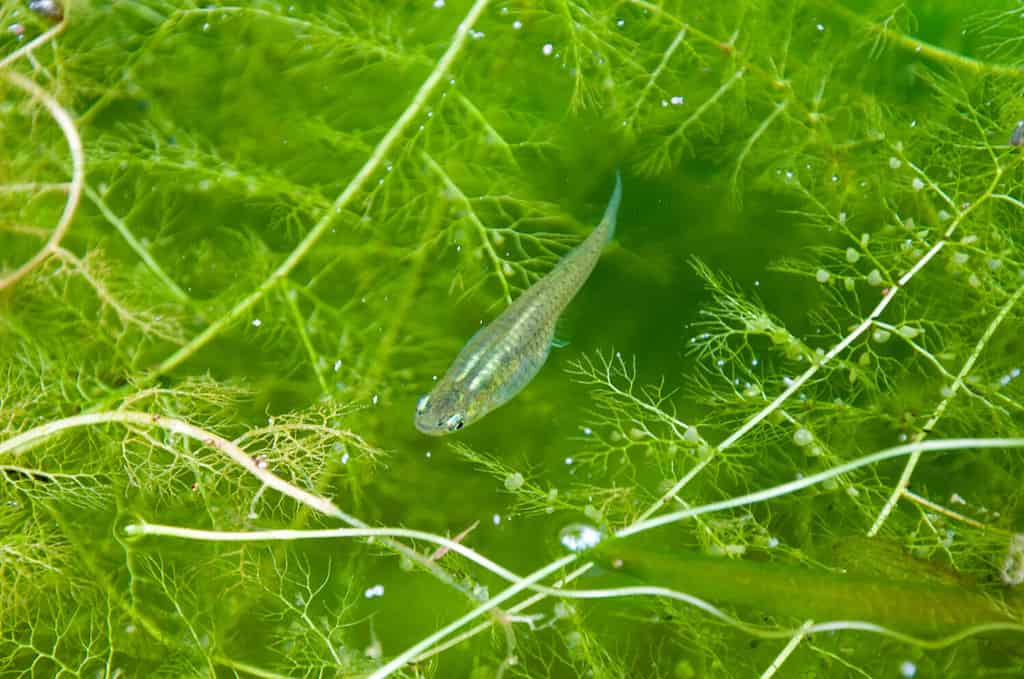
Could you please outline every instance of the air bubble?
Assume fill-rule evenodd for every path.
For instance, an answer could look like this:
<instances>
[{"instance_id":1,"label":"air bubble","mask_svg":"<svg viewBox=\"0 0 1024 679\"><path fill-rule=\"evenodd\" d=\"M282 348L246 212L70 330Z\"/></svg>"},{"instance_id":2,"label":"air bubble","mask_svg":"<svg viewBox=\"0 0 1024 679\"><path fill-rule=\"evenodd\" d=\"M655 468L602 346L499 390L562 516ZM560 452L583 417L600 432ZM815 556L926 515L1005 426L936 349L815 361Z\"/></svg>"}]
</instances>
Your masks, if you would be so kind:
<instances>
[{"instance_id":1,"label":"air bubble","mask_svg":"<svg viewBox=\"0 0 1024 679\"><path fill-rule=\"evenodd\" d=\"M598 529L586 524L579 523L568 525L561 530L559 534L559 542L568 550L572 552L578 552L595 547L603 539L603 535Z\"/></svg>"},{"instance_id":2,"label":"air bubble","mask_svg":"<svg viewBox=\"0 0 1024 679\"><path fill-rule=\"evenodd\" d=\"M551 43L547 43L542 46L542 53L546 56L550 56L553 51L553 46Z\"/></svg>"},{"instance_id":3,"label":"air bubble","mask_svg":"<svg viewBox=\"0 0 1024 679\"><path fill-rule=\"evenodd\" d=\"M796 445L802 447L806 446L813 442L813 434L805 428L802 427L797 429L793 436L793 440Z\"/></svg>"},{"instance_id":4,"label":"air bubble","mask_svg":"<svg viewBox=\"0 0 1024 679\"><path fill-rule=\"evenodd\" d=\"M919 191L923 189L925 185L923 181L919 177L915 177L910 184L915 191Z\"/></svg>"},{"instance_id":5,"label":"air bubble","mask_svg":"<svg viewBox=\"0 0 1024 679\"><path fill-rule=\"evenodd\" d=\"M890 168L896 170L894 169L899 169L902 165L902 161L895 157L890 157L888 163Z\"/></svg>"},{"instance_id":6,"label":"air bubble","mask_svg":"<svg viewBox=\"0 0 1024 679\"><path fill-rule=\"evenodd\" d=\"M872 336L873 341L880 344L887 342L891 337L891 332L882 328L878 328L873 331Z\"/></svg>"},{"instance_id":7,"label":"air bubble","mask_svg":"<svg viewBox=\"0 0 1024 679\"><path fill-rule=\"evenodd\" d=\"M877 287L883 285L884 281L881 274L878 269L873 269L868 275L867 280L868 284Z\"/></svg>"},{"instance_id":8,"label":"air bubble","mask_svg":"<svg viewBox=\"0 0 1024 679\"><path fill-rule=\"evenodd\" d=\"M823 284L827 283L830 279L830 274L827 270L823 269L818 269L815 275L816 282Z\"/></svg>"},{"instance_id":9,"label":"air bubble","mask_svg":"<svg viewBox=\"0 0 1024 679\"><path fill-rule=\"evenodd\" d=\"M845 254L847 262L852 264L858 262L861 257L861 253L853 247L848 247Z\"/></svg>"}]
</instances>

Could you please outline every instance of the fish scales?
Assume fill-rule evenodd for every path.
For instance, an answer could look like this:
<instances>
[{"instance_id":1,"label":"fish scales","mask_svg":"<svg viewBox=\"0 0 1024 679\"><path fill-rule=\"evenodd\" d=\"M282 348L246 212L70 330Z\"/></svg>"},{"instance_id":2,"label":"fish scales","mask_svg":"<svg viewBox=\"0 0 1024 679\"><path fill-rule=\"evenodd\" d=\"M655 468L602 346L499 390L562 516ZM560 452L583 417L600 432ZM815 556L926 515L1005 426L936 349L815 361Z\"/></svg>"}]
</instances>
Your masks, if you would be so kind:
<instances>
[{"instance_id":1,"label":"fish scales","mask_svg":"<svg viewBox=\"0 0 1024 679\"><path fill-rule=\"evenodd\" d=\"M433 435L443 435L457 430L479 419L512 398L528 384L544 364L550 351L558 318L586 281L593 270L606 243L613 237L618 207L621 200L621 181L617 173L615 188L602 220L582 243L565 255L552 270L522 294L493 321L478 331L466 344L435 388L418 402L415 423L420 432Z\"/></svg>"}]
</instances>

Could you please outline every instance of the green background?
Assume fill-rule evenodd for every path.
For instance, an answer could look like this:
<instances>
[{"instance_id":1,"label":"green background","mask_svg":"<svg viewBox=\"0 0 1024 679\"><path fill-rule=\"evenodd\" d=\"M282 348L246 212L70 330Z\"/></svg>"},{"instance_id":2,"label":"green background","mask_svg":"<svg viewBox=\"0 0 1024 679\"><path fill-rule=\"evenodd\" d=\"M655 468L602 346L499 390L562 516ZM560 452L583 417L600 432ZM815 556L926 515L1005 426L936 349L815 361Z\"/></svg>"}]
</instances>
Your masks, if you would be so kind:
<instances>
[{"instance_id":1,"label":"green background","mask_svg":"<svg viewBox=\"0 0 1024 679\"><path fill-rule=\"evenodd\" d=\"M87 187L61 250L0 295L0 423L3 440L64 417L126 409L177 417L232 440L260 427L245 448L294 485L323 495L367 523L455 535L475 525L463 543L522 575L563 554L558 531L580 520L610 531L634 522L664 491L862 322L890 287L940 242L940 249L897 295L879 320L912 336L870 328L737 444L716 454L679 498L691 506L769 487L911 439L1020 436L1024 419L1022 311L1016 301L1024 274L1020 149L1007 144L1024 108L1019 4L941 3L508 1L488 3L447 70L349 200L334 208L445 54L471 5L460 0L226 5L82 1L69 4L63 32L6 68L28 76L69 110L83 141ZM450 553L439 560L451 580L444 584L381 545L352 540L236 544L125 537L123 527L139 520L221 531L339 526L266 488L215 450L157 428L100 424L52 436L25 450L0 452L0 671L9 676L351 676L366 672L501 590L503 581ZM1003 449L924 457L910 490L975 521L971 524L903 499L872 540L865 538L900 475L902 461L888 462L768 503L656 529L644 539L664 551L699 550L838 573L847 568L897 578L939 578L1000 597L1009 536L1024 526L1024 461L1018 451ZM785 643L758 639L685 606L640 598L534 606L532 623L492 629L410 669L406 676L744 677L765 672ZM625 185L616 238L561 322L559 335L568 340L521 396L453 438L427 439L412 424L414 406L477 328L547 270L599 220L618 169ZM1020 676L1019 633L968 639L936 651L853 631L805 639L776 676L897 676L908 659L922 676ZM43 106L9 82L3 92L0 175L7 185L69 181L67 144ZM6 274L36 253L63 208L66 192L19 189L1 193L0 261ZM3 54L9 54L54 25L21 2L3 3ZM801 619L730 607L749 622L798 628ZM622 583L606 573L581 578L580 587ZM282 277L273 271L299 248L303 257Z\"/></svg>"}]
</instances>

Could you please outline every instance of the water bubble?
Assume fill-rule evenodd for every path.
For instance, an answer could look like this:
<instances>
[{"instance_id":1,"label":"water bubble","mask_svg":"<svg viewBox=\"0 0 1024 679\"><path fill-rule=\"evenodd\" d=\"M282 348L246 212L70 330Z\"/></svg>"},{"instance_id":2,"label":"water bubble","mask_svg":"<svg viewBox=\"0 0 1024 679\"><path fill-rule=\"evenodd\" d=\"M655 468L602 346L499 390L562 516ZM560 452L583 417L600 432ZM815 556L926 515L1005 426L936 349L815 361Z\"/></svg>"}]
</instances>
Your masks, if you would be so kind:
<instances>
[{"instance_id":1,"label":"water bubble","mask_svg":"<svg viewBox=\"0 0 1024 679\"><path fill-rule=\"evenodd\" d=\"M568 550L572 552L578 552L595 547L603 539L603 534L597 529L589 525L580 523L568 525L561 530L559 534L559 542Z\"/></svg>"},{"instance_id":2,"label":"water bubble","mask_svg":"<svg viewBox=\"0 0 1024 679\"><path fill-rule=\"evenodd\" d=\"M259 319L254 319L252 322L253 327L259 327L262 325L262 321Z\"/></svg>"},{"instance_id":3,"label":"water bubble","mask_svg":"<svg viewBox=\"0 0 1024 679\"><path fill-rule=\"evenodd\" d=\"M868 274L867 280L868 284L877 287L881 286L884 282L881 274L878 269L874 269Z\"/></svg>"},{"instance_id":4,"label":"water bubble","mask_svg":"<svg viewBox=\"0 0 1024 679\"><path fill-rule=\"evenodd\" d=\"M813 434L805 428L802 427L797 429L793 436L793 440L796 445L802 447L806 446L813 442Z\"/></svg>"},{"instance_id":5,"label":"water bubble","mask_svg":"<svg viewBox=\"0 0 1024 679\"><path fill-rule=\"evenodd\" d=\"M915 676L917 669L915 663L909 660L906 660L901 663L900 668L900 675L906 679L911 679Z\"/></svg>"},{"instance_id":6,"label":"water bubble","mask_svg":"<svg viewBox=\"0 0 1024 679\"><path fill-rule=\"evenodd\" d=\"M899 169L902 165L902 161L895 157L890 157L888 163L890 168L896 170L894 169Z\"/></svg>"},{"instance_id":7,"label":"water bubble","mask_svg":"<svg viewBox=\"0 0 1024 679\"><path fill-rule=\"evenodd\" d=\"M377 584L365 590L364 594L365 598L369 599L383 596L384 592L384 586L381 584Z\"/></svg>"},{"instance_id":8,"label":"water bubble","mask_svg":"<svg viewBox=\"0 0 1024 679\"><path fill-rule=\"evenodd\" d=\"M433 7L438 8L443 8L445 5L445 0L434 0L433 5Z\"/></svg>"},{"instance_id":9,"label":"water bubble","mask_svg":"<svg viewBox=\"0 0 1024 679\"><path fill-rule=\"evenodd\" d=\"M492 521L493 525L498 526L501 522L501 516L497 513L492 516Z\"/></svg>"},{"instance_id":10,"label":"water bubble","mask_svg":"<svg viewBox=\"0 0 1024 679\"><path fill-rule=\"evenodd\" d=\"M919 177L915 177L910 184L915 191L919 191L923 189L925 185L923 181Z\"/></svg>"},{"instance_id":11,"label":"water bubble","mask_svg":"<svg viewBox=\"0 0 1024 679\"><path fill-rule=\"evenodd\" d=\"M553 50L553 46L551 43L547 43L542 46L542 53L546 56L552 55Z\"/></svg>"},{"instance_id":12,"label":"water bubble","mask_svg":"<svg viewBox=\"0 0 1024 679\"><path fill-rule=\"evenodd\" d=\"M899 327L898 330L901 336L908 339L914 339L924 331L919 328L905 325Z\"/></svg>"},{"instance_id":13,"label":"water bubble","mask_svg":"<svg viewBox=\"0 0 1024 679\"><path fill-rule=\"evenodd\" d=\"M521 30L523 23L519 20L515 20L512 25L513 29L517 30Z\"/></svg>"},{"instance_id":14,"label":"water bubble","mask_svg":"<svg viewBox=\"0 0 1024 679\"><path fill-rule=\"evenodd\" d=\"M830 274L827 270L823 269L818 269L815 275L816 282L823 284L827 283L830 279Z\"/></svg>"},{"instance_id":15,"label":"water bubble","mask_svg":"<svg viewBox=\"0 0 1024 679\"><path fill-rule=\"evenodd\" d=\"M891 337L891 333L887 330L880 328L873 330L872 337L873 341L880 344L887 342Z\"/></svg>"},{"instance_id":16,"label":"water bubble","mask_svg":"<svg viewBox=\"0 0 1024 679\"><path fill-rule=\"evenodd\" d=\"M688 426L685 432L684 431L683 439L689 443L700 443L701 437L696 426Z\"/></svg>"},{"instance_id":17,"label":"water bubble","mask_svg":"<svg viewBox=\"0 0 1024 679\"><path fill-rule=\"evenodd\" d=\"M855 263L860 260L861 254L859 251L852 247L848 247L845 254L847 262L851 263Z\"/></svg>"},{"instance_id":18,"label":"water bubble","mask_svg":"<svg viewBox=\"0 0 1024 679\"><path fill-rule=\"evenodd\" d=\"M952 255L952 260L954 264L961 265L965 264L969 259L969 254L965 252L957 252Z\"/></svg>"},{"instance_id":19,"label":"water bubble","mask_svg":"<svg viewBox=\"0 0 1024 679\"><path fill-rule=\"evenodd\" d=\"M685 101L684 97L676 95L678 96L674 96L669 100L672 105L682 105Z\"/></svg>"}]
</instances>

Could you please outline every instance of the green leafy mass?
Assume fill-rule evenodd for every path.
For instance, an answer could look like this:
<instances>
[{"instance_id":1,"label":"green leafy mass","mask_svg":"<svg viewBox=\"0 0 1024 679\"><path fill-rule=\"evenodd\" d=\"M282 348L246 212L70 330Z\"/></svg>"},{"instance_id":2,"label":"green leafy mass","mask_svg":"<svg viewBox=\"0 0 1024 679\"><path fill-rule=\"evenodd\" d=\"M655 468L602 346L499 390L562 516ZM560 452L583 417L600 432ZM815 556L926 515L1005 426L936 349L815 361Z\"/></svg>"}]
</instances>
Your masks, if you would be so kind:
<instances>
[{"instance_id":1,"label":"green leafy mass","mask_svg":"<svg viewBox=\"0 0 1024 679\"><path fill-rule=\"evenodd\" d=\"M462 0L200 3L153 0L0 1L0 670L1 677L908 677L1024 675L1024 300L1024 20L1018 0L969 3L881 0ZM467 431L439 441L415 432L413 409L472 333L553 266L599 219L617 169L626 186L616 239L564 318L558 335L569 340L523 394ZM863 610L856 584L885 581L900 615L838 621L832 611ZM737 568L709 568L690 593L677 565L735 559ZM962 586L981 618L942 614ZM585 550L609 535L632 536L603 561ZM815 597L793 606L805 581Z\"/></svg>"}]
</instances>

